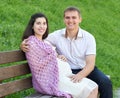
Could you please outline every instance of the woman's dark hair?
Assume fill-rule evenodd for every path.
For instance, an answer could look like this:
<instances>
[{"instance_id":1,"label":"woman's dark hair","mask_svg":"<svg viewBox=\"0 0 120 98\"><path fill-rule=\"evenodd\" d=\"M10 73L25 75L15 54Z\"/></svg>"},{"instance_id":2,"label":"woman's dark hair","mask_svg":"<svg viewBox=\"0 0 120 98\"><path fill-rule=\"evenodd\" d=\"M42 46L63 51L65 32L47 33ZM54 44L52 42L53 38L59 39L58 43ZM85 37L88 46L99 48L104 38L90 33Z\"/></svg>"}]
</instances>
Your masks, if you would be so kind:
<instances>
[{"instance_id":1,"label":"woman's dark hair","mask_svg":"<svg viewBox=\"0 0 120 98\"><path fill-rule=\"evenodd\" d=\"M34 35L34 33L35 33L33 29L32 29L35 21L36 21L37 18L44 17L46 19L47 27L46 31L43 36L42 39L45 39L48 35L49 31L48 26L48 20L46 16L44 14L40 13L36 13L32 15L30 20L23 34L22 40L26 39L27 38L32 35Z\"/></svg>"}]
</instances>

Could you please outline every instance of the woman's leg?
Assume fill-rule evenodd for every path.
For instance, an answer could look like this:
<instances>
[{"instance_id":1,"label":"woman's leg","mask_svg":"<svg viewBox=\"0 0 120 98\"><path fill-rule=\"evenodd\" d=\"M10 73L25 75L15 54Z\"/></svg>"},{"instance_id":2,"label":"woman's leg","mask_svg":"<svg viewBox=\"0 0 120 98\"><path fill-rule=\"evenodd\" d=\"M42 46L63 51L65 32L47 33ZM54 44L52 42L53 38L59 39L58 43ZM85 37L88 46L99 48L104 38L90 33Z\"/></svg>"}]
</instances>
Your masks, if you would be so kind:
<instances>
[{"instance_id":1,"label":"woman's leg","mask_svg":"<svg viewBox=\"0 0 120 98\"><path fill-rule=\"evenodd\" d=\"M98 87L96 87L90 94L87 98L98 98Z\"/></svg>"},{"instance_id":2,"label":"woman's leg","mask_svg":"<svg viewBox=\"0 0 120 98\"><path fill-rule=\"evenodd\" d=\"M98 84L99 88L100 98L113 98L112 85L112 83L108 77L98 69L97 68L96 66L94 69L90 74L89 76L88 74L88 78L94 81Z\"/></svg>"},{"instance_id":3,"label":"woman's leg","mask_svg":"<svg viewBox=\"0 0 120 98\"><path fill-rule=\"evenodd\" d=\"M86 77L92 80L98 84L99 88L100 98L113 98L112 84L111 80L103 73L98 69L96 68L98 67L93 68L95 69ZM80 71L82 70L80 69L76 70L72 70L73 73L76 74Z\"/></svg>"}]
</instances>

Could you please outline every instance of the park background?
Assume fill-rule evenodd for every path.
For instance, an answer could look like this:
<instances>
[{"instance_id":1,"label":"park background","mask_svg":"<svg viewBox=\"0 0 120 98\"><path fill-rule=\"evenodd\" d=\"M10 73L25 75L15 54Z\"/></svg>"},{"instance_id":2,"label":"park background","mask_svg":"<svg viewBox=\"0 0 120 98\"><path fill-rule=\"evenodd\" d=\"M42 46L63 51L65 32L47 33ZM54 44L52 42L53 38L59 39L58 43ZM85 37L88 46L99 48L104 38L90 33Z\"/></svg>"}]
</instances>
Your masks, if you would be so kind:
<instances>
[{"instance_id":1,"label":"park background","mask_svg":"<svg viewBox=\"0 0 120 98\"><path fill-rule=\"evenodd\" d=\"M120 1L118 0L0 0L0 51L3 51L16 50L20 48L21 38L24 30L29 21L30 17L33 13L40 12L44 13L48 18L49 24L50 33L61 28L64 28L65 26L63 22L63 12L66 7L70 6L74 6L78 7L81 11L82 15L82 22L80 25L80 27L86 30L92 34L93 34L96 40L97 48L96 66L102 71L106 74L110 75L110 78L113 84L113 88L115 92L120 86L120 78L119 74L120 68L120 20ZM22 98L35 90L31 89L26 91L25 91L15 94L10 95L5 98Z\"/></svg>"}]
</instances>

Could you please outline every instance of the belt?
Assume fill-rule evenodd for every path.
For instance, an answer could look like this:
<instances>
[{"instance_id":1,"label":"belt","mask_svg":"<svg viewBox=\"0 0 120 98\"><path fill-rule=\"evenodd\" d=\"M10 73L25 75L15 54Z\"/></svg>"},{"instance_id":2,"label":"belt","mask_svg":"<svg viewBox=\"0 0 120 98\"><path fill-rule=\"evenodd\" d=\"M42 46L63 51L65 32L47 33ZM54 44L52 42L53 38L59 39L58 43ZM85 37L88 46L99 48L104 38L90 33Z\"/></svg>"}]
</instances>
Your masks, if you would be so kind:
<instances>
[{"instance_id":1,"label":"belt","mask_svg":"<svg viewBox=\"0 0 120 98\"><path fill-rule=\"evenodd\" d=\"M72 69L72 71L81 71L83 69Z\"/></svg>"}]
</instances>

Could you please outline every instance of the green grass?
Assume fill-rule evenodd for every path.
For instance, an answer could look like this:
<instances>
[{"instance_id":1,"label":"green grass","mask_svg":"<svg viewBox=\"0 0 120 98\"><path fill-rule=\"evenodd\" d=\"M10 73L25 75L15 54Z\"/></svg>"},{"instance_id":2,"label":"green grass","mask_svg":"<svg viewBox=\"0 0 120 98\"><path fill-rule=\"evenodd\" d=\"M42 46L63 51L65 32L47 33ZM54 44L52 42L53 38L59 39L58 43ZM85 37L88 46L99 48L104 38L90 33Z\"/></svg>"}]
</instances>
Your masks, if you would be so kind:
<instances>
[{"instance_id":1,"label":"green grass","mask_svg":"<svg viewBox=\"0 0 120 98\"><path fill-rule=\"evenodd\" d=\"M44 14L48 17L49 23L50 32L54 32L53 31L64 27L63 18L63 12L66 7L70 6L74 6L79 7L82 13L83 20L81 24L80 23L81 28L82 28L88 31L95 36L97 45L97 53L96 64L101 71L102 71L106 74L110 74L113 85L113 88L116 89L120 86L120 76L118 75L120 68L119 63L120 65L120 59L119 61L120 55L120 50L119 52L120 46L120 38L119 40L120 32L119 34L120 28L120 24L119 20L120 16L120 1L118 0L67 0L18 0L0 0L0 51L5 51L10 50L19 49L19 47L21 42L21 38L24 30L28 22L30 17L33 13L40 12L44 13ZM22 94L8 96L7 98L22 98L23 96L28 94L27 90L26 92L22 92Z\"/></svg>"}]
</instances>

